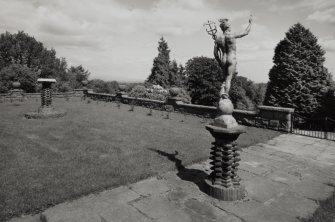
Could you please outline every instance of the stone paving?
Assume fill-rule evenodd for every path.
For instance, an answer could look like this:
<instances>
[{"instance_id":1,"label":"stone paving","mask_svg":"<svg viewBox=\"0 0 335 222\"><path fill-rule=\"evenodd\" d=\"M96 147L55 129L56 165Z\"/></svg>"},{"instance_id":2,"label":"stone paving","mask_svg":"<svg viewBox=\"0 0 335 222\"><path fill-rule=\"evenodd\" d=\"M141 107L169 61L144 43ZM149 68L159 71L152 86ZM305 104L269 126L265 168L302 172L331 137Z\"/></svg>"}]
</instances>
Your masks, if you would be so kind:
<instances>
[{"instance_id":1,"label":"stone paving","mask_svg":"<svg viewBox=\"0 0 335 222\"><path fill-rule=\"evenodd\" d=\"M231 202L220 201L207 196L202 190L202 182L209 172L209 162L205 162L185 167L175 154L171 153L157 152L157 155L163 155L167 157L167 161L174 161L178 171L170 172L129 185L120 187L84 197L74 201L63 203L48 209L40 215L27 216L10 220L10 222L89 222L140 221L156 221L160 222L171 221L178 222L199 221L242 222L246 221L269 222L299 222L301 218L308 218L318 207L319 200L325 199L331 195L335 186L335 142L289 134L284 134L263 144L258 144L245 149L241 153L241 163L239 173L246 187L247 195L243 200Z\"/></svg>"}]
</instances>

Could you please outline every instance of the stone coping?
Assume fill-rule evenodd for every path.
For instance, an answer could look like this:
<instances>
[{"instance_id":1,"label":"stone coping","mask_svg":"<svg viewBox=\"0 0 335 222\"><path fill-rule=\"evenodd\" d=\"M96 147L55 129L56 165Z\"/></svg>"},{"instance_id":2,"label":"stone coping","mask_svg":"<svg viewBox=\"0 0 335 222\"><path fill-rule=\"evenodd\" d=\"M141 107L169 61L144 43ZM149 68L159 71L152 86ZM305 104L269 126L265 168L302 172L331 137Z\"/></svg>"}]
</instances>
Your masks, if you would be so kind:
<instances>
[{"instance_id":1,"label":"stone coping","mask_svg":"<svg viewBox=\"0 0 335 222\"><path fill-rule=\"evenodd\" d=\"M203 109L207 109L207 110L209 109L216 110L217 108L213 106L196 105L194 104L187 104L180 102L182 103L178 103L178 105L186 107L195 108Z\"/></svg>"},{"instance_id":2,"label":"stone coping","mask_svg":"<svg viewBox=\"0 0 335 222\"><path fill-rule=\"evenodd\" d=\"M143 98L139 98L131 97L124 95L122 95L122 98L128 99L132 99L141 101L145 101L159 103L165 104L165 101L155 100Z\"/></svg>"},{"instance_id":3,"label":"stone coping","mask_svg":"<svg viewBox=\"0 0 335 222\"><path fill-rule=\"evenodd\" d=\"M56 79L48 78L38 78L37 81L39 83L47 82L54 83L56 82Z\"/></svg>"},{"instance_id":4,"label":"stone coping","mask_svg":"<svg viewBox=\"0 0 335 222\"><path fill-rule=\"evenodd\" d=\"M82 88L80 89L73 89L73 91L81 91L85 90L92 91L92 89L86 89L88 88L84 89L86 88Z\"/></svg>"},{"instance_id":5,"label":"stone coping","mask_svg":"<svg viewBox=\"0 0 335 222\"><path fill-rule=\"evenodd\" d=\"M239 125L235 127L227 128L222 127L213 125L206 125L206 129L210 131L211 133L226 134L238 134L245 133L246 131L245 127Z\"/></svg>"},{"instance_id":6,"label":"stone coping","mask_svg":"<svg viewBox=\"0 0 335 222\"><path fill-rule=\"evenodd\" d=\"M259 111L260 110L264 110L275 111L289 113L294 113L294 110L296 109L292 108L281 107L269 106L258 106Z\"/></svg>"}]
</instances>

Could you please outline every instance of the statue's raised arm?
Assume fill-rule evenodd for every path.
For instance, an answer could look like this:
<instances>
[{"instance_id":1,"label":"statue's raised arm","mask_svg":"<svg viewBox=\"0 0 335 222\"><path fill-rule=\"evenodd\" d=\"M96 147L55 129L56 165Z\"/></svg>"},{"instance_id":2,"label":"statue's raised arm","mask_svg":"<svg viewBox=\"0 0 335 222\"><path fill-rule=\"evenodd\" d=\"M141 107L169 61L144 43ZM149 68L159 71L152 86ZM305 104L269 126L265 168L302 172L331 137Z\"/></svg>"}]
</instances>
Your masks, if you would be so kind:
<instances>
[{"instance_id":1,"label":"statue's raised arm","mask_svg":"<svg viewBox=\"0 0 335 222\"><path fill-rule=\"evenodd\" d=\"M234 34L236 35L233 37L237 38L240 38L245 36L248 35L251 29L251 26L253 21L253 17L251 14L249 18L249 23L246 29L241 33Z\"/></svg>"}]
</instances>

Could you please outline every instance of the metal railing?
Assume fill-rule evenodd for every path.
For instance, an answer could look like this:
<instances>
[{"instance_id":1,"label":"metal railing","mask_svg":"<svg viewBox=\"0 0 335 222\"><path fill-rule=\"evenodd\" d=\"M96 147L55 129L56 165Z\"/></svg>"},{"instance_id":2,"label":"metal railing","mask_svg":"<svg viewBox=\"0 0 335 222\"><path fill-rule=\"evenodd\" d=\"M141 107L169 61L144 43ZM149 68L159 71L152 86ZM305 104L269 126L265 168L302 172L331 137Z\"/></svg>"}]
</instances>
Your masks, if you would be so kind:
<instances>
[{"instance_id":1,"label":"metal railing","mask_svg":"<svg viewBox=\"0 0 335 222\"><path fill-rule=\"evenodd\" d=\"M328 117L316 119L304 117L296 113L292 115L292 118L291 133L307 136L312 137L325 139L330 140L334 140L335 142L335 120L333 119Z\"/></svg>"}]
</instances>

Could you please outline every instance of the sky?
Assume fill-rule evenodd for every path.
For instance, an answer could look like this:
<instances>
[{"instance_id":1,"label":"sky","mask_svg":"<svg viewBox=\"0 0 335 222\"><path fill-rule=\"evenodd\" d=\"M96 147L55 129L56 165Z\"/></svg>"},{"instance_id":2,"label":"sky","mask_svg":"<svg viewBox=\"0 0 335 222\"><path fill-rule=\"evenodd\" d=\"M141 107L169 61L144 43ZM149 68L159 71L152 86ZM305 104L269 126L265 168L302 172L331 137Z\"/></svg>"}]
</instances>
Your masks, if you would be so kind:
<instances>
[{"instance_id":1,"label":"sky","mask_svg":"<svg viewBox=\"0 0 335 222\"><path fill-rule=\"evenodd\" d=\"M272 60L275 47L291 26L299 22L307 28L314 34L325 51L325 67L335 76L335 0L202 0L54 0L0 0L0 33L7 31L14 33L21 29L44 44L48 49L55 48L58 57L65 57L69 65L82 65L91 72L90 79L98 78L108 81L143 81L149 76L154 59L158 53L157 49L159 39L163 36L168 43L170 50L170 58L183 65L190 59L197 56L213 57L213 40L207 33L203 25L208 19L217 23L219 18L228 18L231 22L232 31L239 32L246 28L250 13L255 17L249 35L237 40L237 66L238 74L246 77L255 82L267 82L269 69L273 66Z\"/></svg>"}]
</instances>

